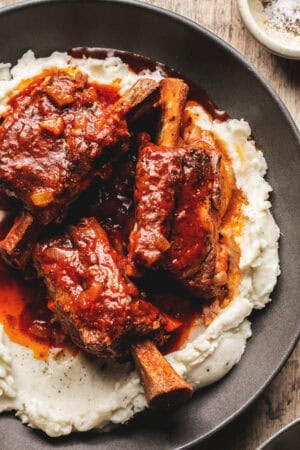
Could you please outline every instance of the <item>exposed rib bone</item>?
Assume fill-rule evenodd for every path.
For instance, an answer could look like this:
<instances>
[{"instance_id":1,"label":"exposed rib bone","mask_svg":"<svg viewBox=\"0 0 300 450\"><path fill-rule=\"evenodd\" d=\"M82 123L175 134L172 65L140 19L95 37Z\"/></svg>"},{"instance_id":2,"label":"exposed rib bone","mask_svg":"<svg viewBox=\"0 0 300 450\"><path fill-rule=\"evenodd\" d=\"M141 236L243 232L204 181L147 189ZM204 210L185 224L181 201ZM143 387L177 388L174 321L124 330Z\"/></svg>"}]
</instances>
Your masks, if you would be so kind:
<instances>
[{"instance_id":1,"label":"exposed rib bone","mask_svg":"<svg viewBox=\"0 0 300 450\"><path fill-rule=\"evenodd\" d=\"M169 147L175 146L177 144L180 133L182 118L188 92L188 86L183 80L174 78L164 78L161 83L161 98L160 102L162 111L161 119L157 139L157 144Z\"/></svg>"},{"instance_id":2,"label":"exposed rib bone","mask_svg":"<svg viewBox=\"0 0 300 450\"><path fill-rule=\"evenodd\" d=\"M23 211L15 220L13 225L4 239L0 243L0 256L10 265L21 270L24 270L31 256L33 246L38 235L39 227L30 214Z\"/></svg>"},{"instance_id":3,"label":"exposed rib bone","mask_svg":"<svg viewBox=\"0 0 300 450\"><path fill-rule=\"evenodd\" d=\"M129 124L136 120L158 101L159 97L159 83L151 79L144 78L138 80L115 104L113 108L116 113L121 117L125 117Z\"/></svg>"},{"instance_id":4,"label":"exposed rib bone","mask_svg":"<svg viewBox=\"0 0 300 450\"><path fill-rule=\"evenodd\" d=\"M135 362L140 374L144 388L147 401L150 407L156 409L168 409L180 405L192 397L192 388L173 368L169 363L162 355L151 341L148 340L143 342L132 345L132 352Z\"/></svg>"}]
</instances>

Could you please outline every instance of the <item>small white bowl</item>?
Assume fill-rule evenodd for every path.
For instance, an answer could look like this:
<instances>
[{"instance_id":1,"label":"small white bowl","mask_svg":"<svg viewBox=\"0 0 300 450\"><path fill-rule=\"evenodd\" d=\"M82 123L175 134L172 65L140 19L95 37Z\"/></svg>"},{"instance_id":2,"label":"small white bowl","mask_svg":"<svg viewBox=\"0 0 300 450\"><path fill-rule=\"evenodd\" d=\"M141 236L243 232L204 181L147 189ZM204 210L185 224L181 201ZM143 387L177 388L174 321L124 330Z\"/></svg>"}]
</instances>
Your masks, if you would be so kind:
<instances>
[{"instance_id":1,"label":"small white bowl","mask_svg":"<svg viewBox=\"0 0 300 450\"><path fill-rule=\"evenodd\" d=\"M255 39L273 53L279 56L290 59L300 59L300 42L298 46L289 45L289 39L285 39L281 36L283 36L283 31L281 34L274 31L274 36L267 32L267 28L263 26L263 23L260 24L258 19L252 8L255 3L255 0L238 0L238 5L241 16L246 26Z\"/></svg>"}]
</instances>

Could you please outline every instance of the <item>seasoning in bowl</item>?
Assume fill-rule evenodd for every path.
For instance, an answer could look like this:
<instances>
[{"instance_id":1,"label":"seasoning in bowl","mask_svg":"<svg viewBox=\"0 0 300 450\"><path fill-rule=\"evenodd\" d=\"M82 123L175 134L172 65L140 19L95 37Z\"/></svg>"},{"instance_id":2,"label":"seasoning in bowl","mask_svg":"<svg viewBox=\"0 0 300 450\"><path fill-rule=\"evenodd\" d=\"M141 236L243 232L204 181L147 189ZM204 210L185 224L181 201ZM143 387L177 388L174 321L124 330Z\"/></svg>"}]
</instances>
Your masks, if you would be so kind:
<instances>
[{"instance_id":1,"label":"seasoning in bowl","mask_svg":"<svg viewBox=\"0 0 300 450\"><path fill-rule=\"evenodd\" d=\"M296 35L300 35L300 0L266 0L262 2L265 9L265 13L268 23L272 26L283 31L294 33Z\"/></svg>"},{"instance_id":2,"label":"seasoning in bowl","mask_svg":"<svg viewBox=\"0 0 300 450\"><path fill-rule=\"evenodd\" d=\"M248 29L258 41L272 52L280 56L295 59L300 59L300 0L238 0L239 7L241 15Z\"/></svg>"}]
</instances>

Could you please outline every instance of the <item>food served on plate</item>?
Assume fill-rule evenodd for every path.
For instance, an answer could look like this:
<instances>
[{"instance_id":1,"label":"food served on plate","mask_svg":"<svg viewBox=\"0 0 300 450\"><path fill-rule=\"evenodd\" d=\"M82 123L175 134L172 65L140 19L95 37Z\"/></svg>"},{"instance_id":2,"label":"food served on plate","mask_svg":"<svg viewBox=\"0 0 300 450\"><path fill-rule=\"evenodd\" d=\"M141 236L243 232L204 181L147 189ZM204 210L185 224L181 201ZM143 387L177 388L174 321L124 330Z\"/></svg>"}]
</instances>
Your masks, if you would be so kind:
<instances>
[{"instance_id":1,"label":"food served on plate","mask_svg":"<svg viewBox=\"0 0 300 450\"><path fill-rule=\"evenodd\" d=\"M179 137L180 121L174 122L174 117L181 117L180 111L185 105L184 91L187 86L181 80L165 78L161 83L161 103L169 108L162 108L161 128L158 139L158 146L144 142L139 151L137 163L135 189L136 221L130 235L129 260L131 259L138 265L148 268L154 268L161 265L165 271L181 283L189 291L198 298L214 298L223 299L227 293L228 252L222 241L220 233L221 222L229 204L235 184L234 177L228 158L218 148L213 136L205 135L202 129L194 124L186 129L183 140ZM174 112L173 102L178 105ZM181 146L177 143L181 139Z\"/></svg>"},{"instance_id":2,"label":"food served on plate","mask_svg":"<svg viewBox=\"0 0 300 450\"><path fill-rule=\"evenodd\" d=\"M266 162L250 136L250 126L243 120L230 119L226 113L217 110L205 94L162 66L125 53L114 54L85 49L38 58L29 50L12 69L9 64L0 64L0 178L2 215L0 251L3 261L0 276L0 410L15 410L23 422L54 436L124 423L148 404L156 408L175 406L190 397L193 390L220 379L239 361L251 332L247 317L254 308L261 308L267 303L279 273L278 244L279 231L269 211L268 195L271 188L263 178L266 171Z\"/></svg>"}]
</instances>

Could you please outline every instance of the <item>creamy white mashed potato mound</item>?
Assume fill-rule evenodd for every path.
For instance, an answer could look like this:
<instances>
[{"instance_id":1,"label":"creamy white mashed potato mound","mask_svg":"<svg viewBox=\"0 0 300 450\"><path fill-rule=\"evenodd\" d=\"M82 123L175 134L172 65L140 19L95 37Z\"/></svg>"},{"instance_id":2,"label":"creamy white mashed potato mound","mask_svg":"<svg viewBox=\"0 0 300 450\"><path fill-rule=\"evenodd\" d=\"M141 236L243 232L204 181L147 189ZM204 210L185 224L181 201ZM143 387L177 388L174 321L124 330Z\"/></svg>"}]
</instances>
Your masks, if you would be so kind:
<instances>
[{"instance_id":1,"label":"creamy white mashed potato mound","mask_svg":"<svg viewBox=\"0 0 300 450\"><path fill-rule=\"evenodd\" d=\"M58 436L68 434L74 430L85 431L112 423L125 422L135 414L145 408L146 403L142 388L137 373L131 370L129 364L120 364L112 362L96 362L81 352L74 357L68 353L57 354L53 351L47 361L33 359L31 350L11 342L6 337L6 346L12 359L10 366L17 389L17 415L21 418L22 422L43 430L50 436Z\"/></svg>"},{"instance_id":2,"label":"creamy white mashed potato mound","mask_svg":"<svg viewBox=\"0 0 300 450\"><path fill-rule=\"evenodd\" d=\"M168 355L167 359L180 374L196 389L214 382L224 376L240 359L245 349L247 339L251 336L250 322L246 319L254 308L263 308L269 300L279 272L278 246L279 230L269 210L270 204L268 198L271 187L263 178L267 169L266 162L261 151L257 150L254 141L250 140L251 132L249 125L243 120L230 119L224 122L213 121L203 108L194 106L193 111L198 115L198 125L213 132L224 144L232 160L237 184L249 201L244 207L245 224L241 236L235 237L241 249L240 267L242 274L239 292L226 308L222 309L216 319L206 328L202 325L194 326L188 340L181 349ZM14 409L23 422L32 427L41 429L51 436L60 436L75 431L85 431L95 428L107 428L110 424L123 423L129 420L133 415L146 407L146 403L139 377L129 364L120 364L93 360L81 352L74 356L68 353L59 354L53 350L47 361L35 360L31 350L11 342L0 326L0 411ZM0 64L0 113L5 112L8 94L24 79L37 75L44 69L54 67L77 66L92 78L102 83L110 83L119 78L122 93L140 77L151 77L157 80L162 79L162 73L158 70L154 72L145 71L136 76L118 57L110 56L103 61L91 58L75 59L64 53L55 52L49 58L36 58L30 50L21 58L16 66L11 69L9 64Z\"/></svg>"}]
</instances>

